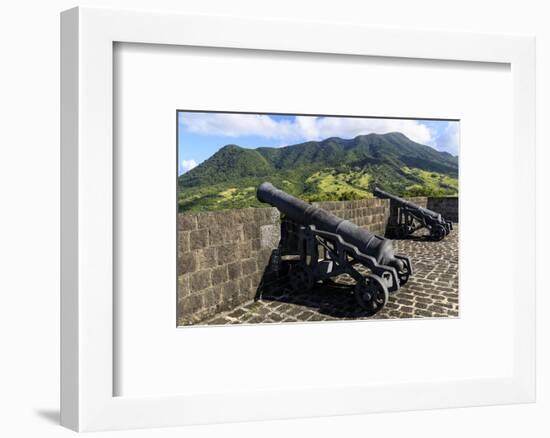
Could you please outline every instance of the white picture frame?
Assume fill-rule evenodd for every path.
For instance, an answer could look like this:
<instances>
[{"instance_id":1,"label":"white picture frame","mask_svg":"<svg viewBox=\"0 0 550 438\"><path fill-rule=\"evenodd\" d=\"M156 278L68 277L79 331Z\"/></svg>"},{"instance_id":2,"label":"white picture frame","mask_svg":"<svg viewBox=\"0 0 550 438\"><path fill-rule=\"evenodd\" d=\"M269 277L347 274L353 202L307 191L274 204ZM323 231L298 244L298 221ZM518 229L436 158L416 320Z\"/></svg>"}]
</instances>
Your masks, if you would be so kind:
<instances>
[{"instance_id":1,"label":"white picture frame","mask_svg":"<svg viewBox=\"0 0 550 438\"><path fill-rule=\"evenodd\" d=\"M464 406L533 402L535 397L535 46L533 37L386 29L332 24L328 33L323 23L264 20L80 8L62 12L61 19L61 416L62 425L78 431L151 427L320 416ZM114 396L114 368L113 225L113 49L116 42L318 53L450 61L505 63L511 67L513 96L514 192L509 194L509 205L502 208L515 213L510 236L503 236L515 269L512 274L514 290L513 350L512 371L508 377L417 383L401 383L371 387L316 388L149 397Z\"/></svg>"}]
</instances>

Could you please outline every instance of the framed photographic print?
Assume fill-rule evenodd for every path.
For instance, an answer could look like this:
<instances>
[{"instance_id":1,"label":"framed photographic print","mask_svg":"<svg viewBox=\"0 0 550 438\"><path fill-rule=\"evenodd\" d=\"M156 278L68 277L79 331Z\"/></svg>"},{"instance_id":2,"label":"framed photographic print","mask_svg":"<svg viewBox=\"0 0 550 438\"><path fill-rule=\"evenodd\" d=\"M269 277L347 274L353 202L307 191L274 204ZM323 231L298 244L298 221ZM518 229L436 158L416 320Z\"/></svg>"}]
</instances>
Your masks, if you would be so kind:
<instances>
[{"instance_id":1,"label":"framed photographic print","mask_svg":"<svg viewBox=\"0 0 550 438\"><path fill-rule=\"evenodd\" d=\"M458 159L459 121L361 117L178 111L178 325L331 321L372 318L457 317L459 308L458 291Z\"/></svg>"},{"instance_id":2,"label":"framed photographic print","mask_svg":"<svg viewBox=\"0 0 550 438\"><path fill-rule=\"evenodd\" d=\"M62 369L61 424L76 430L101 430L531 402L535 398L534 173L534 38L389 29L331 24L329 33L324 24L78 8L61 13L61 68ZM286 373L289 361L301 366Z\"/></svg>"}]
</instances>

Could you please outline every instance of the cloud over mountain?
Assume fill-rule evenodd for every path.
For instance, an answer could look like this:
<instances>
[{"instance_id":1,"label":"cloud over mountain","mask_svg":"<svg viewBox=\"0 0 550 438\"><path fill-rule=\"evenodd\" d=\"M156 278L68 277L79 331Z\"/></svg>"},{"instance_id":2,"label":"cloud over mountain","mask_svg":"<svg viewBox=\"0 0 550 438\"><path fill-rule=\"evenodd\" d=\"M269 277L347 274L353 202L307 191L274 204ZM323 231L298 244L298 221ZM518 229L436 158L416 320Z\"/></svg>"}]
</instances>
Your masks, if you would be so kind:
<instances>
[{"instance_id":1,"label":"cloud over mountain","mask_svg":"<svg viewBox=\"0 0 550 438\"><path fill-rule=\"evenodd\" d=\"M303 116L277 118L269 115L255 114L207 113L189 112L179 120L186 131L198 135L227 137L236 138L250 136L256 136L274 140L287 144L293 142L320 140L331 137L352 138L370 133L383 134L391 132L401 132L415 142L431 145L440 150L444 150L456 155L458 149L458 122L449 122L442 132L430 127L421 120L403 119Z\"/></svg>"},{"instance_id":2,"label":"cloud over mountain","mask_svg":"<svg viewBox=\"0 0 550 438\"><path fill-rule=\"evenodd\" d=\"M180 163L180 173L184 173L196 167L198 164L195 160L191 159L192 160L182 160Z\"/></svg>"}]
</instances>

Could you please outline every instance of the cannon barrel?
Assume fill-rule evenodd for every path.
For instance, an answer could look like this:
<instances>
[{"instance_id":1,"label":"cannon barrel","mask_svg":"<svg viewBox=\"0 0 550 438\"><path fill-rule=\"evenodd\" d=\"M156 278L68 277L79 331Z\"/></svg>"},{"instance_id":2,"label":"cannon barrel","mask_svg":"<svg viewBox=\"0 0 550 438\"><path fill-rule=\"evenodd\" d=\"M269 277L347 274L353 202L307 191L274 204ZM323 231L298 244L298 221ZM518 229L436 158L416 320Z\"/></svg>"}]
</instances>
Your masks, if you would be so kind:
<instances>
[{"instance_id":1,"label":"cannon barrel","mask_svg":"<svg viewBox=\"0 0 550 438\"><path fill-rule=\"evenodd\" d=\"M377 197L383 199L389 199L394 201L398 203L411 209L420 211L425 214L439 221L443 221L442 220L441 214L433 211L426 208L421 207L413 203L398 197L382 190L378 188L374 188L373 194Z\"/></svg>"},{"instance_id":2,"label":"cannon barrel","mask_svg":"<svg viewBox=\"0 0 550 438\"><path fill-rule=\"evenodd\" d=\"M379 264L393 267L399 271L403 270L403 262L394 256L393 246L391 241L368 231L323 209L314 206L294 197L287 193L274 187L270 182L264 182L257 188L257 197L259 201L270 204L275 207L293 221L304 226L313 225L320 230L340 235L344 240L358 248L362 253L374 257Z\"/></svg>"}]
</instances>

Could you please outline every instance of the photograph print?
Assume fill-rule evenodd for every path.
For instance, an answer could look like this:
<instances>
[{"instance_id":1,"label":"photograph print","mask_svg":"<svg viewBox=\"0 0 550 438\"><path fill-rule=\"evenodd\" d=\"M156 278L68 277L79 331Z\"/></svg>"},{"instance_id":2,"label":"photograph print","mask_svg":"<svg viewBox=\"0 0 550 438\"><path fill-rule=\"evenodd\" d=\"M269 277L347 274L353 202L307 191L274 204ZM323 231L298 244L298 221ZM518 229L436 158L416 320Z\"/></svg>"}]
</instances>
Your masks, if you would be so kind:
<instances>
[{"instance_id":1,"label":"photograph print","mask_svg":"<svg viewBox=\"0 0 550 438\"><path fill-rule=\"evenodd\" d=\"M459 316L458 262L459 258L459 120L223 112L178 110L177 115L177 326L257 324L416 318L455 318Z\"/></svg>"}]
</instances>

